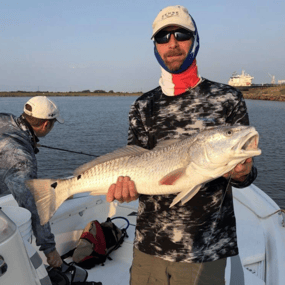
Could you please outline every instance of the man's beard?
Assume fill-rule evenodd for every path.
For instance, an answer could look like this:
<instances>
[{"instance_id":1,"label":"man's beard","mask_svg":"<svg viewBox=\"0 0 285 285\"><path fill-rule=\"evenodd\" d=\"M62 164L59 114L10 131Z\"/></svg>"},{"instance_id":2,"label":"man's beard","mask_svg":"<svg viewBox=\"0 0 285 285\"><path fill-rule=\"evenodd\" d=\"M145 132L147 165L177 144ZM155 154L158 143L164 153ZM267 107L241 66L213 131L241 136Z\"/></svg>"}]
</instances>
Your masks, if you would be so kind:
<instances>
[{"instance_id":1,"label":"man's beard","mask_svg":"<svg viewBox=\"0 0 285 285\"><path fill-rule=\"evenodd\" d=\"M175 71L179 70L183 63L187 55L182 50L178 49L174 50L172 50L166 53L164 56L163 60L165 64L170 71ZM167 58L170 56L184 56L179 59L173 60Z\"/></svg>"}]
</instances>

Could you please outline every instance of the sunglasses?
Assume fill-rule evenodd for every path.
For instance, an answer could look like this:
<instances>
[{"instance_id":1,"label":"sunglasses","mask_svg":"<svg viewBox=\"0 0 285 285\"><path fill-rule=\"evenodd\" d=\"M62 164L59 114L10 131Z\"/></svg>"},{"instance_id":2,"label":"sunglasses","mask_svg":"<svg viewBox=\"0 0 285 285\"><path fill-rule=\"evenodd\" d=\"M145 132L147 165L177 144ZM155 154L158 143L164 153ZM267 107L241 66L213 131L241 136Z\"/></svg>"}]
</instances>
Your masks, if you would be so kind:
<instances>
[{"instance_id":1,"label":"sunglasses","mask_svg":"<svg viewBox=\"0 0 285 285\"><path fill-rule=\"evenodd\" d=\"M193 33L187 30L183 29L177 29L179 30L167 31L161 31L156 34L154 38L155 42L159 44L169 43L171 35L173 34L176 40L179 41L184 41L189 40L193 37Z\"/></svg>"}]
</instances>

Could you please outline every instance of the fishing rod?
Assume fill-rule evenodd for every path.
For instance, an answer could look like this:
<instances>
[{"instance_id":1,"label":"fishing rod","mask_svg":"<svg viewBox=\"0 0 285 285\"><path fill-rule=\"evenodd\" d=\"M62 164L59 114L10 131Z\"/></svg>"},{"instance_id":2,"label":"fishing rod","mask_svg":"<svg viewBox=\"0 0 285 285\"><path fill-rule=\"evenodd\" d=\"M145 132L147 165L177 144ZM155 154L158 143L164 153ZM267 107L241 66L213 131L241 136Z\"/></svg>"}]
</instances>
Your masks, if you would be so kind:
<instances>
[{"instance_id":1,"label":"fishing rod","mask_svg":"<svg viewBox=\"0 0 285 285\"><path fill-rule=\"evenodd\" d=\"M63 151L79 154L86 155L94 157L98 157L98 155L89 154L82 152L78 152L64 149L52 147L40 144L36 144L36 147L41 147L57 150Z\"/></svg>"}]
</instances>

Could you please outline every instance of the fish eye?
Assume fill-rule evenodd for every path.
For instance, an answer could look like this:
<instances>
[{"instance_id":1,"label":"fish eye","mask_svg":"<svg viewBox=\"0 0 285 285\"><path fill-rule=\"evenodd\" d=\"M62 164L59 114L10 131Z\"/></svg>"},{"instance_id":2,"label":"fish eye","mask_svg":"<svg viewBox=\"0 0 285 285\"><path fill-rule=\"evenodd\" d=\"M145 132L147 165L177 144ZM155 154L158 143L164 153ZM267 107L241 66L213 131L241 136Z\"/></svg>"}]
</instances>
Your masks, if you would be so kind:
<instances>
[{"instance_id":1,"label":"fish eye","mask_svg":"<svg viewBox=\"0 0 285 285\"><path fill-rule=\"evenodd\" d=\"M229 136L233 134L234 133L230 130L226 132L226 135L230 135Z\"/></svg>"}]
</instances>

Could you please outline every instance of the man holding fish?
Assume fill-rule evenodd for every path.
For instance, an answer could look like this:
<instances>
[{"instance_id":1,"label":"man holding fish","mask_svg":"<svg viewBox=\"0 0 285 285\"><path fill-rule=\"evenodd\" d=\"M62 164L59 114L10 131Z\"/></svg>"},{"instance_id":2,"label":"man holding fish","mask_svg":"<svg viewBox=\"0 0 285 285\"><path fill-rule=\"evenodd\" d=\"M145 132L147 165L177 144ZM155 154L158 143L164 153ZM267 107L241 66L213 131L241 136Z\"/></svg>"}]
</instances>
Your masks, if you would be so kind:
<instances>
[{"instance_id":1,"label":"man holding fish","mask_svg":"<svg viewBox=\"0 0 285 285\"><path fill-rule=\"evenodd\" d=\"M178 198L187 201L185 204L173 204L174 195L139 195L136 189L136 181L133 177L123 176L119 177L116 184L112 184L107 195L107 201L111 202L115 199L121 202L129 202L139 197L139 205L134 246L134 256L131 272L130 285L160 284L184 285L195 284L225 284L224 276L227 257L238 255L235 219L231 186L242 188L250 185L255 179L257 175L252 159L247 157L243 162L233 166L231 171L223 174L197 188L190 199L187 192ZM201 131L218 126L249 125L249 120L245 103L241 92L230 86L210 81L199 76L197 68L196 58L199 47L199 36L195 22L184 6L169 6L160 11L153 24L154 53L161 67L161 76L159 80L159 87L140 96L131 107L129 115L129 125L128 144L142 147L146 149L153 149L159 142L194 135ZM186 175L184 171L175 171L159 182L163 185L179 185L179 181ZM256 148L259 141L251 140L251 147ZM192 167L193 177L195 172Z\"/></svg>"},{"instance_id":2,"label":"man holding fish","mask_svg":"<svg viewBox=\"0 0 285 285\"><path fill-rule=\"evenodd\" d=\"M93 195L106 194L109 202L116 199L124 203L139 198L139 205L134 246L134 256L131 272L131 285L158 284L182 285L195 284L224 284L224 276L227 257L238 255L236 227L231 186L242 188L250 185L258 175L251 158L261 154L258 144L259 136L255 128L250 126L246 106L241 92L230 86L210 81L199 76L196 63L196 57L199 47L199 38L196 25L186 8L179 6L170 6L160 11L153 24L153 34L155 55L161 67L162 74L157 88L140 96L131 107L129 117L129 127L128 146L100 157L77 168L73 177L61 179L32 179L25 182L34 197L42 226L45 225L65 200L76 193L89 192Z\"/></svg>"},{"instance_id":3,"label":"man holding fish","mask_svg":"<svg viewBox=\"0 0 285 285\"><path fill-rule=\"evenodd\" d=\"M37 178L37 163L35 155L38 151L35 144L39 141L37 137L44 137L51 131L56 121L60 123L64 122L60 115L57 107L51 100L44 96L37 96L30 99L24 106L24 112L19 118L11 114L1 113L0 116L0 195L12 194L20 206L27 209L31 212L32 228L36 239L36 243L45 254L47 258L47 262L53 267L59 267L62 263L61 257L56 250L54 236L51 232L50 224L41 225L40 220L33 196L29 190L25 185L25 179Z\"/></svg>"}]
</instances>

